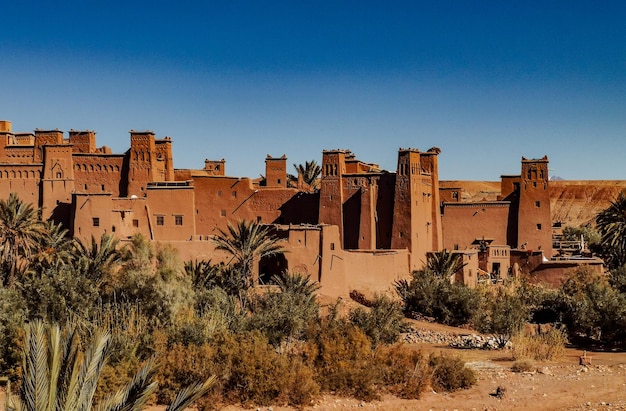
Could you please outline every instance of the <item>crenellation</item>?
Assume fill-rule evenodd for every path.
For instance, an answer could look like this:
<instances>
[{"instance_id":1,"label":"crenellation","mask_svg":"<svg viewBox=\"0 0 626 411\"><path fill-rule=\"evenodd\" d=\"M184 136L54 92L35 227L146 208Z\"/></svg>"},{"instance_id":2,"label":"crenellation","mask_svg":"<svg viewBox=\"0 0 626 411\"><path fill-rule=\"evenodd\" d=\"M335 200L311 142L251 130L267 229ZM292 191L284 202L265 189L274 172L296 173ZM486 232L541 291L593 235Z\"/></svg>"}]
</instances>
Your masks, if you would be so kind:
<instances>
[{"instance_id":1,"label":"crenellation","mask_svg":"<svg viewBox=\"0 0 626 411\"><path fill-rule=\"evenodd\" d=\"M113 154L107 146L96 148L96 132L70 130L66 140L60 130L37 130L33 133L13 133L10 122L0 120L0 196L5 198L12 192L43 209L43 216L65 223L76 237L84 241L108 232L125 241L137 232L154 241L177 244L184 258L199 255L219 259L222 255L212 250L210 238L219 230L226 230L228 223L241 219L276 225L294 249L286 257L287 268L300 267L337 294L366 281L373 287L382 287L382 281L410 275L411 271L420 268L428 254L445 249L456 250L468 261L475 257L477 246L484 246L480 239L489 239L488 252L480 268L508 270L520 247L552 258L548 158L522 159L521 175L502 176L497 200L468 202L459 186L440 188L438 169L439 148L434 147L425 152L415 148L399 148L396 171L384 171L375 163L362 161L349 149L322 150L320 187L318 191L287 187L287 156L265 156L265 177L258 179L226 176L224 160L204 160L204 168L188 170L174 169L171 137L157 139L152 131L130 131L130 148L123 154ZM475 277L458 278L465 284L474 285ZM266 263L259 262L260 271L268 269Z\"/></svg>"}]
</instances>

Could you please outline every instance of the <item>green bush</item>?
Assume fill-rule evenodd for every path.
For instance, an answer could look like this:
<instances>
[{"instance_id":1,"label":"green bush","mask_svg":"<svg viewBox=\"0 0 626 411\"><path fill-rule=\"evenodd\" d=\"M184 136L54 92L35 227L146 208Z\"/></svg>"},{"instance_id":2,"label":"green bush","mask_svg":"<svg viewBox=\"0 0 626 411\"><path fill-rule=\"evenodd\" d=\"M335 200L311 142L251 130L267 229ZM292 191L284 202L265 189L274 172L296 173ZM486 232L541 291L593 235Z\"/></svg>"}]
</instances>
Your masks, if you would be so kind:
<instances>
[{"instance_id":1,"label":"green bush","mask_svg":"<svg viewBox=\"0 0 626 411\"><path fill-rule=\"evenodd\" d=\"M427 270L413 272L411 281L401 280L395 283L396 291L403 301L405 315L410 316L420 315L434 318L439 322L451 325L460 325L471 323L478 314L481 306L481 296L478 291L456 283L451 283L449 279L434 274Z\"/></svg>"},{"instance_id":2,"label":"green bush","mask_svg":"<svg viewBox=\"0 0 626 411\"><path fill-rule=\"evenodd\" d=\"M349 313L350 322L363 330L374 346L381 344L391 344L397 341L404 326L404 317L401 304L392 300L388 297L383 295L377 295L371 303L371 308L368 310L361 308L354 309Z\"/></svg>"},{"instance_id":3,"label":"green bush","mask_svg":"<svg viewBox=\"0 0 626 411\"><path fill-rule=\"evenodd\" d=\"M274 278L274 282L279 286L279 291L270 291L263 295L258 295L252 298L249 306L251 313L248 325L249 330L260 330L268 339L272 345L279 346L286 338L298 338L309 323L317 319L319 314L319 306L316 301L314 292L320 287L316 284L311 282L307 276L286 273L281 276Z\"/></svg>"},{"instance_id":4,"label":"green bush","mask_svg":"<svg viewBox=\"0 0 626 411\"><path fill-rule=\"evenodd\" d=\"M482 312L479 317L475 322L476 328L481 332L510 336L517 335L531 316L530 307L525 303L525 299L523 293L524 288L519 287L514 283L507 286L498 286L480 289L484 292Z\"/></svg>"},{"instance_id":5,"label":"green bush","mask_svg":"<svg viewBox=\"0 0 626 411\"><path fill-rule=\"evenodd\" d=\"M441 354L437 355L432 354L429 359L429 363L433 370L432 385L434 389L450 392L468 388L476 383L476 376L474 371L466 367L464 363L459 357L445 356Z\"/></svg>"},{"instance_id":6,"label":"green bush","mask_svg":"<svg viewBox=\"0 0 626 411\"><path fill-rule=\"evenodd\" d=\"M11 381L15 381L19 375L21 363L21 354L23 335L23 327L25 318L26 306L25 302L16 290L8 289L0 287L0 375L9 377Z\"/></svg>"},{"instance_id":7,"label":"green bush","mask_svg":"<svg viewBox=\"0 0 626 411\"><path fill-rule=\"evenodd\" d=\"M560 288L560 307L562 311L562 317L571 338L586 337L600 343L623 345L626 337L626 295L611 286L607 277L597 274L590 267L580 267L571 271L567 279Z\"/></svg>"}]
</instances>

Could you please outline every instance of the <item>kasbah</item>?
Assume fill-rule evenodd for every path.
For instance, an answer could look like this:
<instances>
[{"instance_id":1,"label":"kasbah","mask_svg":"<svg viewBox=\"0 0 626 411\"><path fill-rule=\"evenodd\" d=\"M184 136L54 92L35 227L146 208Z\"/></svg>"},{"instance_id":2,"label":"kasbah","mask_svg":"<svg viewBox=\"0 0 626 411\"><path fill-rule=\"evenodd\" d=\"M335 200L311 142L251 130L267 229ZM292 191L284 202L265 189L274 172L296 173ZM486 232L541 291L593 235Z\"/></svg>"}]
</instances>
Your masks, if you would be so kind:
<instances>
[{"instance_id":1,"label":"kasbah","mask_svg":"<svg viewBox=\"0 0 626 411\"><path fill-rule=\"evenodd\" d=\"M586 212L600 211L618 192L626 188L626 182L577 182L551 181L548 174L548 158L522 159L520 175L503 175L491 192L472 193L464 188L468 182L438 180L438 147L424 151L414 148L399 148L396 172L385 171L376 164L361 161L349 150L323 150L319 186L314 189L299 180L289 182L286 156L265 158L266 172L264 178L233 177L225 175L226 160L205 160L203 169L174 169L171 137L157 139L152 131L130 131L130 150L116 155L106 146L97 148L95 131L69 131L66 138L61 130L39 130L14 134L11 121L0 121L0 198L7 198L12 193L42 209L42 218L63 223L75 237L85 243L108 232L125 242L138 233L151 241L174 246L184 260L227 261L228 255L216 250L211 237L238 220L249 220L270 226L273 234L284 241L285 254L259 260L254 267L255 282L265 285L272 276L287 270L307 275L319 283L324 295L345 297L352 289L367 293L388 292L395 280L409 277L411 272L421 268L432 253L449 249L465 264L451 280L473 287L481 282L498 283L509 277L527 276L531 281L558 285L568 270L584 263L601 273L604 263L586 253L584 242L561 242L559 213L574 203L563 204L558 198L576 198L576 193L591 187L605 193L605 198ZM578 221L590 217L578 215Z\"/></svg>"}]
</instances>

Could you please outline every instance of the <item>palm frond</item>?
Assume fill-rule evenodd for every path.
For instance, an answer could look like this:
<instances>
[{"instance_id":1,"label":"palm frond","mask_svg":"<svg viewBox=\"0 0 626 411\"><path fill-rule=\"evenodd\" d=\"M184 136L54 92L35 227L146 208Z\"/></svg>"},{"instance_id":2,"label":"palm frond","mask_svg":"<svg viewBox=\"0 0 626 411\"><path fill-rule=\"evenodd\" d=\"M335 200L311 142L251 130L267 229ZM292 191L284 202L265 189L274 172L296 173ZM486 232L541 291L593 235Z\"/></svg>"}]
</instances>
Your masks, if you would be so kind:
<instances>
[{"instance_id":1,"label":"palm frond","mask_svg":"<svg viewBox=\"0 0 626 411\"><path fill-rule=\"evenodd\" d=\"M166 409L166 411L182 411L207 392L214 384L216 380L216 376L212 376L202 383L198 383L187 387L180 391L172 403Z\"/></svg>"}]
</instances>

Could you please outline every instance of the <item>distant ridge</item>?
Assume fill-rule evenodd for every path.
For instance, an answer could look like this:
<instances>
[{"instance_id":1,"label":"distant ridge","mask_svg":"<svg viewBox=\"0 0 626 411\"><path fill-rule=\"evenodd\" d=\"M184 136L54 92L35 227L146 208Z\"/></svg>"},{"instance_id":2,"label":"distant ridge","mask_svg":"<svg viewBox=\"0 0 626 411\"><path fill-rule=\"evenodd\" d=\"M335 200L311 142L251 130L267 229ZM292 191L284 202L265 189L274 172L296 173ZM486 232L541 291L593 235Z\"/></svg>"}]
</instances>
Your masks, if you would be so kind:
<instances>
[{"instance_id":1,"label":"distant ridge","mask_svg":"<svg viewBox=\"0 0 626 411\"><path fill-rule=\"evenodd\" d=\"M614 200L620 192L626 190L626 180L564 180L557 176L550 180L551 212L553 222L559 221L568 226L576 226L594 223L596 215L609 206L610 202ZM461 188L462 202L487 201L496 201L500 193L500 181L475 181L449 180L440 182L440 188Z\"/></svg>"}]
</instances>

